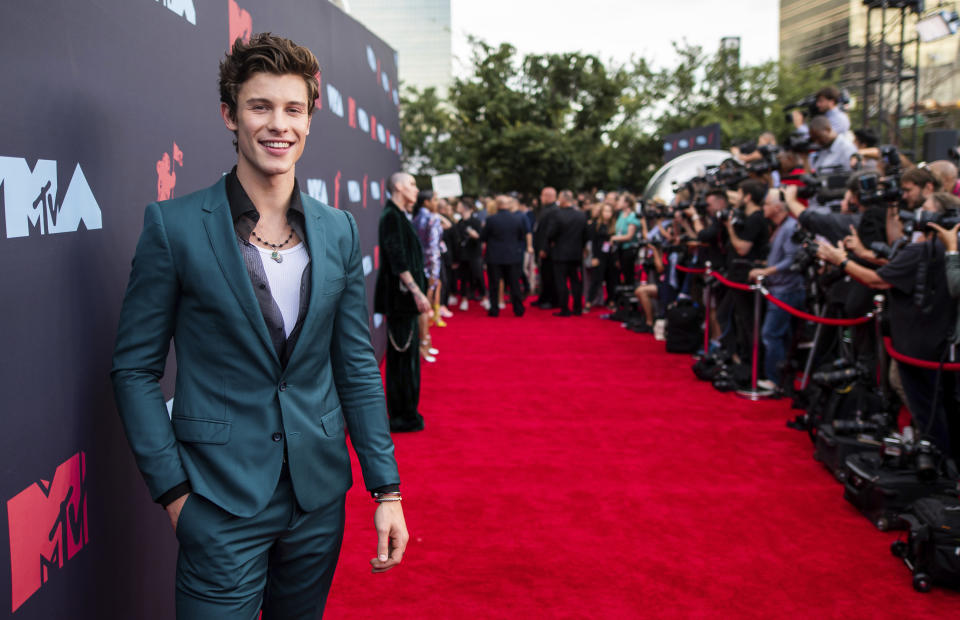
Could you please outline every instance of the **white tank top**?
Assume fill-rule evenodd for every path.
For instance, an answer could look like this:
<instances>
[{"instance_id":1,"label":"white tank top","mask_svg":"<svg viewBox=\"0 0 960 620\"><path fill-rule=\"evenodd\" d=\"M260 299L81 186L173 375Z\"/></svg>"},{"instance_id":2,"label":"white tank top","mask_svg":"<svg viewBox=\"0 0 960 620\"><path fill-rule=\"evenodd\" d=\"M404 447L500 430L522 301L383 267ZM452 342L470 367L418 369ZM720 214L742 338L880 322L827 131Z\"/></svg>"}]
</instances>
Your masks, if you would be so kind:
<instances>
[{"instance_id":1,"label":"white tank top","mask_svg":"<svg viewBox=\"0 0 960 620\"><path fill-rule=\"evenodd\" d=\"M305 246L302 242L292 248L278 251L283 260L279 262L270 257L274 251L257 246L273 298L280 310L284 325L285 334L288 339L296 324L299 314L301 281L303 272L309 261L309 255Z\"/></svg>"}]
</instances>

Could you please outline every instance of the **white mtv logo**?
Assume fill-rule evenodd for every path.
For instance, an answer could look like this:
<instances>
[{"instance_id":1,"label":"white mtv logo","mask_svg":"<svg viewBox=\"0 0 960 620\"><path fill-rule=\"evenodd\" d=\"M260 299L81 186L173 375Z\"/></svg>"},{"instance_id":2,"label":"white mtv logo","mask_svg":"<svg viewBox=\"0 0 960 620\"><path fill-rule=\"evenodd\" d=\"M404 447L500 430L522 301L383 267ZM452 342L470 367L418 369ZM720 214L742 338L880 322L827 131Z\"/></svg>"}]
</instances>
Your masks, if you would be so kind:
<instances>
[{"instance_id":1,"label":"white mtv logo","mask_svg":"<svg viewBox=\"0 0 960 620\"><path fill-rule=\"evenodd\" d=\"M193 0L155 0L176 14L182 16L192 25L196 25L196 11L194 5Z\"/></svg>"},{"instance_id":2,"label":"white mtv logo","mask_svg":"<svg viewBox=\"0 0 960 620\"><path fill-rule=\"evenodd\" d=\"M55 203L58 194L57 171L57 162L52 160L38 160L32 171L24 158L0 157L0 182L3 186L7 238L28 237L32 229L39 230L40 234L52 234L78 231L81 221L87 230L102 229L101 210L78 163L61 202Z\"/></svg>"},{"instance_id":3,"label":"white mtv logo","mask_svg":"<svg viewBox=\"0 0 960 620\"><path fill-rule=\"evenodd\" d=\"M327 186L324 180L320 179L307 179L307 192L309 196L325 204L328 204L328 199Z\"/></svg>"}]
</instances>

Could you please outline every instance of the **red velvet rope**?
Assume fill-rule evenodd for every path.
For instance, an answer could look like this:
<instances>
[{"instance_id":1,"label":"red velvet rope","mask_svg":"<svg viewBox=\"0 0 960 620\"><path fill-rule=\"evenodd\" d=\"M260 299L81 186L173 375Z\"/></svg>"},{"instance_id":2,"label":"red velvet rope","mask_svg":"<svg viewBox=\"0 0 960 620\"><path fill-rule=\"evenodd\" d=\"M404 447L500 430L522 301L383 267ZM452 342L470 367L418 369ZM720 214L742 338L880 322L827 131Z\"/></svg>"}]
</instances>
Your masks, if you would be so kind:
<instances>
[{"instance_id":1,"label":"red velvet rope","mask_svg":"<svg viewBox=\"0 0 960 620\"><path fill-rule=\"evenodd\" d=\"M731 288L747 291L753 290L751 286L746 284L734 282L724 277L715 271L711 271L709 275L713 277L723 284Z\"/></svg>"},{"instance_id":2,"label":"red velvet rope","mask_svg":"<svg viewBox=\"0 0 960 620\"><path fill-rule=\"evenodd\" d=\"M693 268L687 267L680 265L676 265L676 269L682 272L694 274L702 274L706 273L706 268Z\"/></svg>"},{"instance_id":3,"label":"red velvet rope","mask_svg":"<svg viewBox=\"0 0 960 620\"><path fill-rule=\"evenodd\" d=\"M884 337L883 340L886 350L891 357L906 364L927 369L937 370L941 368L940 363L911 357L898 352L893 347L890 337ZM946 371L956 371L960 370L960 363L943 363L942 368Z\"/></svg>"},{"instance_id":4,"label":"red velvet rope","mask_svg":"<svg viewBox=\"0 0 960 620\"><path fill-rule=\"evenodd\" d=\"M788 304L774 297L768 291L763 291L765 298L790 314L803 319L813 322L836 326L851 326L865 323L873 319L873 314L870 313L862 317L852 319L830 318L813 315L794 308Z\"/></svg>"}]
</instances>

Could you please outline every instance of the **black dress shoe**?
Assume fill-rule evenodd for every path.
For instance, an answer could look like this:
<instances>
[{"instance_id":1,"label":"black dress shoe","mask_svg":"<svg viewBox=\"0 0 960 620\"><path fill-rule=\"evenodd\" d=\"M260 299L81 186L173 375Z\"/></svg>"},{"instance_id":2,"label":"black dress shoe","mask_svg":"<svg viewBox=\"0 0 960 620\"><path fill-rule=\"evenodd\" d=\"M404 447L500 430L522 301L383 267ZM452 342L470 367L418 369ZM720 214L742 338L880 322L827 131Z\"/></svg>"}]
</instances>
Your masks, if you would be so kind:
<instances>
[{"instance_id":1,"label":"black dress shoe","mask_svg":"<svg viewBox=\"0 0 960 620\"><path fill-rule=\"evenodd\" d=\"M553 316L562 317L568 317L572 316L572 313L568 311L564 310L563 311L555 312L554 311Z\"/></svg>"},{"instance_id":2,"label":"black dress shoe","mask_svg":"<svg viewBox=\"0 0 960 620\"><path fill-rule=\"evenodd\" d=\"M489 317L496 318L499 316L497 312L489 311L488 310L487 314Z\"/></svg>"},{"instance_id":3,"label":"black dress shoe","mask_svg":"<svg viewBox=\"0 0 960 620\"><path fill-rule=\"evenodd\" d=\"M414 432L424 430L424 418L419 414L413 414L416 416L412 418L391 418L389 424L391 432Z\"/></svg>"},{"instance_id":4,"label":"black dress shoe","mask_svg":"<svg viewBox=\"0 0 960 620\"><path fill-rule=\"evenodd\" d=\"M539 303L541 304L537 304L537 307L542 310L550 310L556 307L551 304L547 303Z\"/></svg>"}]
</instances>

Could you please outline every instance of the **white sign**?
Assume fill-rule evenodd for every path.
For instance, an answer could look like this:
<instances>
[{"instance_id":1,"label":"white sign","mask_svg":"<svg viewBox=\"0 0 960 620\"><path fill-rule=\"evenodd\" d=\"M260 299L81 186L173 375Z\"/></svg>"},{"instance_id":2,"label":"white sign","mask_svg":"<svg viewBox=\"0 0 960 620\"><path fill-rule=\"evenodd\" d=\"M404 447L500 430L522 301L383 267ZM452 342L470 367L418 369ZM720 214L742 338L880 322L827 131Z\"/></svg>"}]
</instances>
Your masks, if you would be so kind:
<instances>
[{"instance_id":1,"label":"white sign","mask_svg":"<svg viewBox=\"0 0 960 620\"><path fill-rule=\"evenodd\" d=\"M451 173L449 174L439 175L432 177L432 187L436 197L441 198L457 197L462 195L462 187L460 175L457 173Z\"/></svg>"}]
</instances>

